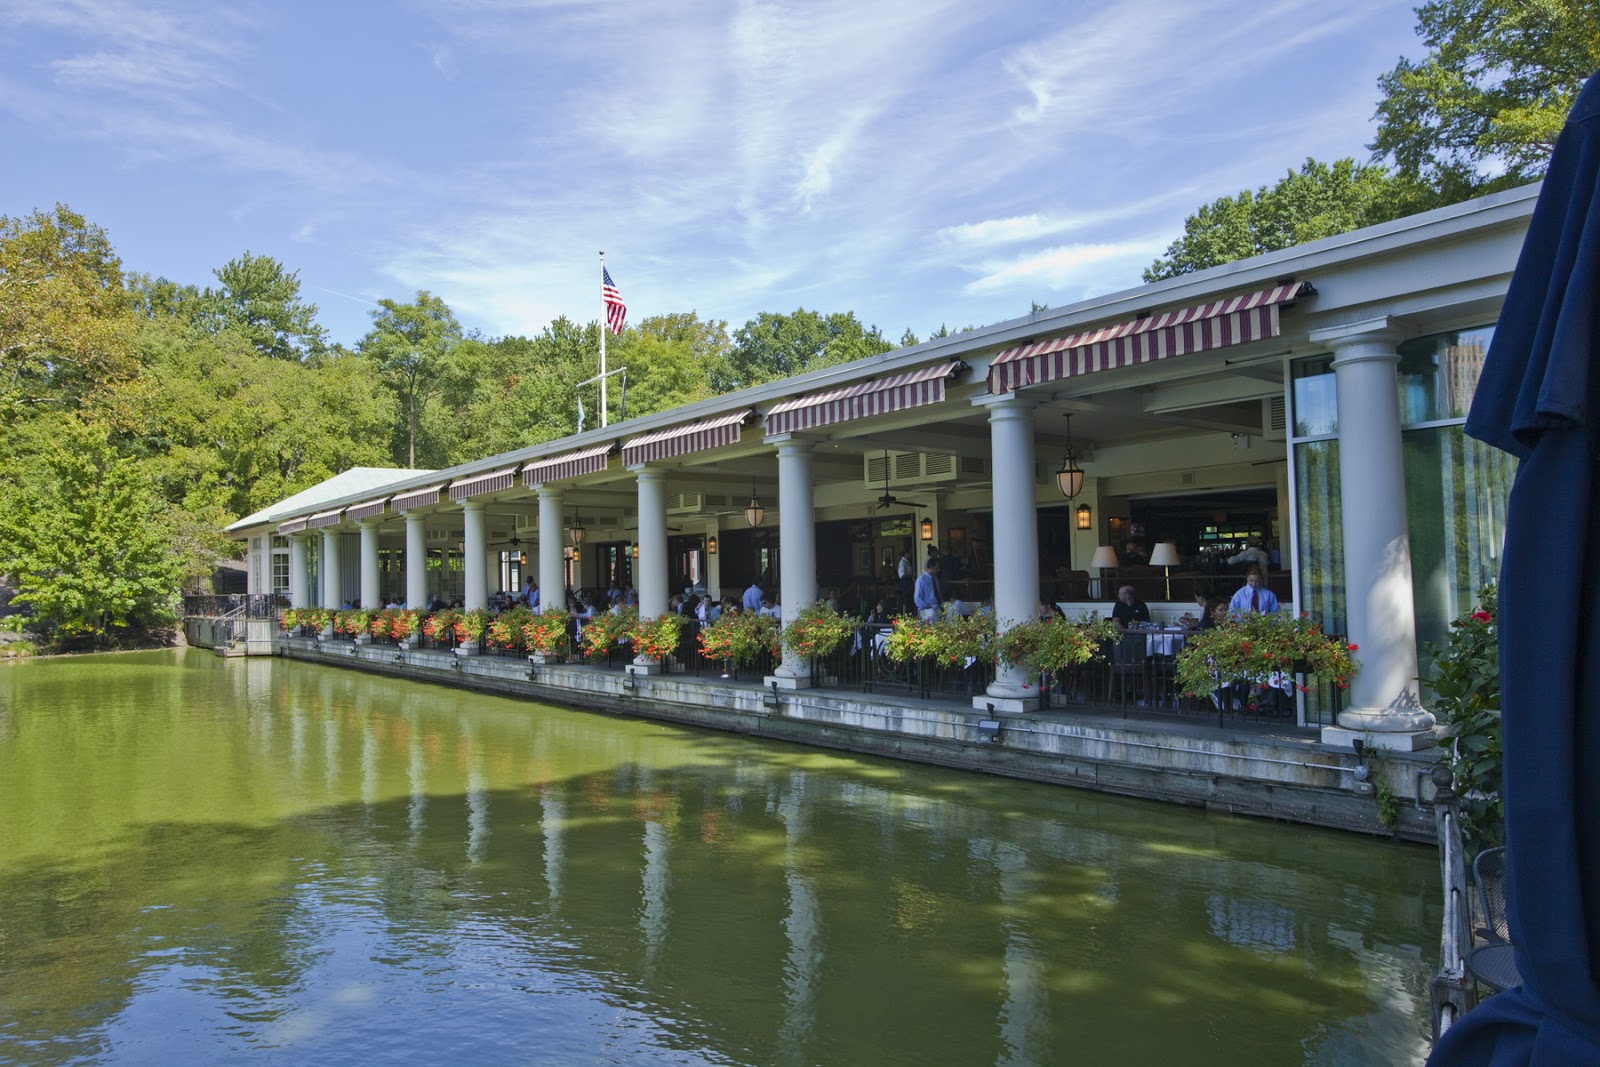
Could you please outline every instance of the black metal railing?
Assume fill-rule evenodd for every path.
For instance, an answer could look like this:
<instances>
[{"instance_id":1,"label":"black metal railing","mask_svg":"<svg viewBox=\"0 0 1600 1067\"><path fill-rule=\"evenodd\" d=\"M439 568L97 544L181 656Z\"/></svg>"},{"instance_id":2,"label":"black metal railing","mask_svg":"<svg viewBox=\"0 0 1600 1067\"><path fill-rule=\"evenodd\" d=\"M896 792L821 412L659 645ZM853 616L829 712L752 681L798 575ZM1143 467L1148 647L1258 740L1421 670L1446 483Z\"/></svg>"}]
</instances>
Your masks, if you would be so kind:
<instances>
[{"instance_id":1,"label":"black metal railing","mask_svg":"<svg viewBox=\"0 0 1600 1067\"><path fill-rule=\"evenodd\" d=\"M200 617L211 618L236 617L257 619L276 618L281 607L286 605L282 597L272 594L233 594L229 595L192 595L183 597L183 616L188 617Z\"/></svg>"}]
</instances>

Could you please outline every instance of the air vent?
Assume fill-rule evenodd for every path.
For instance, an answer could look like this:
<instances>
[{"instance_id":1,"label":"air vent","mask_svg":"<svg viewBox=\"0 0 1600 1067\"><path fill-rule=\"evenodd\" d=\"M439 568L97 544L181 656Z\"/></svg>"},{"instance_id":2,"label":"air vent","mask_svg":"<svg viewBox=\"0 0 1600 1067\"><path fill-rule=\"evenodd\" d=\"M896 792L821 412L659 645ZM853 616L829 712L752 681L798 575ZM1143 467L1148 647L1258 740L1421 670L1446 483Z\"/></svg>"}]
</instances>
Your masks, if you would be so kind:
<instances>
[{"instance_id":1,"label":"air vent","mask_svg":"<svg viewBox=\"0 0 1600 1067\"><path fill-rule=\"evenodd\" d=\"M1269 440L1284 440L1286 435L1286 411L1284 397L1279 396L1262 399L1262 438Z\"/></svg>"},{"instance_id":2,"label":"air vent","mask_svg":"<svg viewBox=\"0 0 1600 1067\"><path fill-rule=\"evenodd\" d=\"M1194 471L1184 471L1180 473L1180 484L1184 486L1193 486L1196 481L1196 476Z\"/></svg>"},{"instance_id":3,"label":"air vent","mask_svg":"<svg viewBox=\"0 0 1600 1067\"><path fill-rule=\"evenodd\" d=\"M864 484L881 492L887 471L891 487L956 481L957 460L953 454L942 453L899 452L890 451L887 456L882 452L863 455Z\"/></svg>"},{"instance_id":4,"label":"air vent","mask_svg":"<svg viewBox=\"0 0 1600 1067\"><path fill-rule=\"evenodd\" d=\"M980 457L961 456L959 463L959 473L963 476L983 477L989 473L988 461Z\"/></svg>"}]
</instances>

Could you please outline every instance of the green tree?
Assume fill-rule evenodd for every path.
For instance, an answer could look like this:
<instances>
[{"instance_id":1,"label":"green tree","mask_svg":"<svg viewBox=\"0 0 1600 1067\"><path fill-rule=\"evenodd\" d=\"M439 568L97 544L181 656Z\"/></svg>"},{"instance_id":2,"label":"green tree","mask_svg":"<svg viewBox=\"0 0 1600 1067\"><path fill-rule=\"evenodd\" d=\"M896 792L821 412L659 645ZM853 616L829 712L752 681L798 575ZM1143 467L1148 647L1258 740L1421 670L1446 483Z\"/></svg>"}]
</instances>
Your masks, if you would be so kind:
<instances>
[{"instance_id":1,"label":"green tree","mask_svg":"<svg viewBox=\"0 0 1600 1067\"><path fill-rule=\"evenodd\" d=\"M120 628L170 623L186 561L175 542L175 524L167 506L135 460L118 455L108 441L106 429L65 413L35 421L25 464L16 464L0 484L0 568L18 589L15 600L32 605L40 618L63 636L104 638Z\"/></svg>"},{"instance_id":2,"label":"green tree","mask_svg":"<svg viewBox=\"0 0 1600 1067\"><path fill-rule=\"evenodd\" d=\"M1298 171L1291 170L1273 186L1222 197L1186 218L1184 232L1142 275L1148 283L1334 235L1408 214L1432 205L1432 196L1419 182L1399 176L1378 164L1359 164L1348 157L1329 164L1308 158Z\"/></svg>"},{"instance_id":3,"label":"green tree","mask_svg":"<svg viewBox=\"0 0 1600 1067\"><path fill-rule=\"evenodd\" d=\"M724 362L713 369L711 384L717 393L783 378L810 370L843 363L888 351L893 347L876 327L865 327L851 312L823 314L801 308L790 314L762 312L734 332L732 349Z\"/></svg>"},{"instance_id":4,"label":"green tree","mask_svg":"<svg viewBox=\"0 0 1600 1067\"><path fill-rule=\"evenodd\" d=\"M402 416L401 429L407 466L415 467L419 432L425 404L438 386L438 377L452 348L462 340L462 330L448 306L440 298L421 290L410 304L387 299L379 300L379 308L371 313L375 326L358 344L359 354L373 363L397 399Z\"/></svg>"},{"instance_id":5,"label":"green tree","mask_svg":"<svg viewBox=\"0 0 1600 1067\"><path fill-rule=\"evenodd\" d=\"M1378 132L1371 147L1378 158L1392 159L1403 176L1425 182L1449 202L1533 180L1543 174L1556 137L1585 79L1600 66L1600 2L1589 0L1433 0L1417 8L1418 31L1429 51L1419 63L1403 59L1378 82L1384 96L1377 105Z\"/></svg>"},{"instance_id":6,"label":"green tree","mask_svg":"<svg viewBox=\"0 0 1600 1067\"><path fill-rule=\"evenodd\" d=\"M301 302L299 272L286 272L282 263L270 257L253 255L246 251L242 257L231 260L213 273L221 284L218 289L207 288L199 297L198 318L209 332L235 331L241 333L261 354L277 358L301 360L321 354L327 348L325 331L316 321L318 306Z\"/></svg>"},{"instance_id":7,"label":"green tree","mask_svg":"<svg viewBox=\"0 0 1600 1067\"><path fill-rule=\"evenodd\" d=\"M136 368L129 345L133 321L118 259L104 231L59 203L53 213L36 212L24 218L0 217L0 426L26 416L38 407L76 408L100 389L127 376Z\"/></svg>"}]
</instances>

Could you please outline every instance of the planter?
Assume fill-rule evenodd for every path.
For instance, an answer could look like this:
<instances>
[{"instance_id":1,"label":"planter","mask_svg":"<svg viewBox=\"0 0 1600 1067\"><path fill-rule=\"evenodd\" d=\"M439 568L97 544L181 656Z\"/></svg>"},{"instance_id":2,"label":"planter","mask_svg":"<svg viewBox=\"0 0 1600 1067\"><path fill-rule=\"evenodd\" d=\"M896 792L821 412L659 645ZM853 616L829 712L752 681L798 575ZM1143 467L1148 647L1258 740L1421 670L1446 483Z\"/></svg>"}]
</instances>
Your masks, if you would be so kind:
<instances>
[{"instance_id":1,"label":"planter","mask_svg":"<svg viewBox=\"0 0 1600 1067\"><path fill-rule=\"evenodd\" d=\"M546 666L559 664L564 662L564 657L556 653L548 653L534 652L529 654L528 659L531 664L537 666Z\"/></svg>"},{"instance_id":2,"label":"planter","mask_svg":"<svg viewBox=\"0 0 1600 1067\"><path fill-rule=\"evenodd\" d=\"M415 633L407 637L397 640L398 647L404 650L415 650L420 646L421 638L420 634Z\"/></svg>"},{"instance_id":3,"label":"planter","mask_svg":"<svg viewBox=\"0 0 1600 1067\"><path fill-rule=\"evenodd\" d=\"M361 646L370 645L374 642L370 634L364 633L355 635L353 640L356 645Z\"/></svg>"}]
</instances>

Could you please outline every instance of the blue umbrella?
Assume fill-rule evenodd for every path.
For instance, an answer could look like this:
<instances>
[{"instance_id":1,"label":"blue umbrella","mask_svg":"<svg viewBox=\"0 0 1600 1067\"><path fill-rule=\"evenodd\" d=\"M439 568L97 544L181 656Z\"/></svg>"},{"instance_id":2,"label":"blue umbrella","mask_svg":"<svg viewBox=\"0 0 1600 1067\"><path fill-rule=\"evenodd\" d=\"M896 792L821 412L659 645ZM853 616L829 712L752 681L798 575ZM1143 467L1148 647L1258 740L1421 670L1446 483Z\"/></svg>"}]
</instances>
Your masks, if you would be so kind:
<instances>
[{"instance_id":1,"label":"blue umbrella","mask_svg":"<svg viewBox=\"0 0 1600 1067\"><path fill-rule=\"evenodd\" d=\"M1600 488L1592 485L1600 458L1600 77L1590 77L1575 104L1555 148L1473 402L1465 432L1521 458L1508 510L1499 599L1509 928L1524 985L1489 998L1445 1033L1430 1064L1600 1064L1600 614Z\"/></svg>"}]
</instances>

